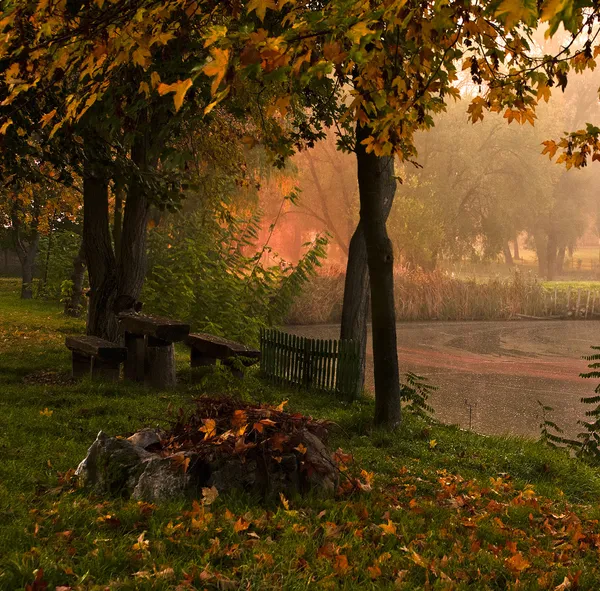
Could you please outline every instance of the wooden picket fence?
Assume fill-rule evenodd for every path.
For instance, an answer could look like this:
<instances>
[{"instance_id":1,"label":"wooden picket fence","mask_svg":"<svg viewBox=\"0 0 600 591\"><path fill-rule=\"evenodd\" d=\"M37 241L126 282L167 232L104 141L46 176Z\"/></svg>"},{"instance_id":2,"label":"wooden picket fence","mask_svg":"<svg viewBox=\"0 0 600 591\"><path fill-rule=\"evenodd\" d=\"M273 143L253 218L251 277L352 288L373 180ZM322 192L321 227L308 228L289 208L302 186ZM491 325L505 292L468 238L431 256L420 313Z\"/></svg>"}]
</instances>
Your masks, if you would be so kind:
<instances>
[{"instance_id":1,"label":"wooden picket fence","mask_svg":"<svg viewBox=\"0 0 600 591\"><path fill-rule=\"evenodd\" d=\"M260 334L261 370L264 376L276 383L292 385L299 387L333 393L350 398L356 398L359 394L359 371L360 355L358 342L350 340L330 340L310 339L272 329L263 329Z\"/></svg>"}]
</instances>

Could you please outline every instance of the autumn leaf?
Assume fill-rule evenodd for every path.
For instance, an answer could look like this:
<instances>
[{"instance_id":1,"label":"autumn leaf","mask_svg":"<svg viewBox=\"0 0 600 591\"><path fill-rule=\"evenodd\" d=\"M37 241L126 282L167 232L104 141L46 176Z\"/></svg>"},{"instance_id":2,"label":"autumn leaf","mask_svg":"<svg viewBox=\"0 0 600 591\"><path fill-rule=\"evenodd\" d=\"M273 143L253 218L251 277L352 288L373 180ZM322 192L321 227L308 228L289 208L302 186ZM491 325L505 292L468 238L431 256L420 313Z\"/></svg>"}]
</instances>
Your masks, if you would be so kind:
<instances>
[{"instance_id":1,"label":"autumn leaf","mask_svg":"<svg viewBox=\"0 0 600 591\"><path fill-rule=\"evenodd\" d=\"M249 14L254 11L255 11L258 18L262 21L264 21L267 9L275 11L277 10L277 6L274 0L250 0L247 7L247 13Z\"/></svg>"},{"instance_id":2,"label":"autumn leaf","mask_svg":"<svg viewBox=\"0 0 600 591\"><path fill-rule=\"evenodd\" d=\"M381 576L382 572L380 567L376 565L371 566L367 567L367 570L371 579L375 580Z\"/></svg>"},{"instance_id":3,"label":"autumn leaf","mask_svg":"<svg viewBox=\"0 0 600 591\"><path fill-rule=\"evenodd\" d=\"M335 556L334 564L334 568L335 572L339 575L343 575L347 573L349 569L349 565L348 561L347 556L342 554Z\"/></svg>"},{"instance_id":4,"label":"autumn leaf","mask_svg":"<svg viewBox=\"0 0 600 591\"><path fill-rule=\"evenodd\" d=\"M280 492L279 496L283 506L284 506L285 510L289 510L289 502L286 498L283 493Z\"/></svg>"},{"instance_id":5,"label":"autumn leaf","mask_svg":"<svg viewBox=\"0 0 600 591\"><path fill-rule=\"evenodd\" d=\"M137 541L132 547L133 550L144 552L148 551L149 547L149 541L145 539L145 531L141 533L137 539Z\"/></svg>"},{"instance_id":6,"label":"autumn leaf","mask_svg":"<svg viewBox=\"0 0 600 591\"><path fill-rule=\"evenodd\" d=\"M530 24L535 17L537 12L537 4L531 0L503 0L496 11L495 16L498 17L503 18L505 26L509 30L511 29L520 22Z\"/></svg>"},{"instance_id":7,"label":"autumn leaf","mask_svg":"<svg viewBox=\"0 0 600 591\"><path fill-rule=\"evenodd\" d=\"M176 111L179 111L183 103L184 98L188 91L193 86L192 80L188 78L184 81L180 80L169 85L162 83L158 84L158 93L162 96L169 93L175 93L173 98Z\"/></svg>"},{"instance_id":8,"label":"autumn leaf","mask_svg":"<svg viewBox=\"0 0 600 591\"><path fill-rule=\"evenodd\" d=\"M39 412L40 415L48 417L51 417L54 411L50 410L46 407L44 410L40 411Z\"/></svg>"},{"instance_id":9,"label":"autumn leaf","mask_svg":"<svg viewBox=\"0 0 600 591\"><path fill-rule=\"evenodd\" d=\"M361 21L356 24L348 30L346 34L349 39L355 44L359 44L362 39L368 35L374 34L374 31L368 28L367 24Z\"/></svg>"},{"instance_id":10,"label":"autumn leaf","mask_svg":"<svg viewBox=\"0 0 600 591\"><path fill-rule=\"evenodd\" d=\"M211 85L211 90L212 96L216 94L219 86L227 71L227 67L229 62L230 50L226 49L212 48L211 51L212 61L205 65L202 71L206 75L214 78L214 79Z\"/></svg>"},{"instance_id":11,"label":"autumn leaf","mask_svg":"<svg viewBox=\"0 0 600 591\"><path fill-rule=\"evenodd\" d=\"M516 572L520 572L526 569L530 566L530 562L519 552L517 552L505 560L505 565L512 571Z\"/></svg>"},{"instance_id":12,"label":"autumn leaf","mask_svg":"<svg viewBox=\"0 0 600 591\"><path fill-rule=\"evenodd\" d=\"M10 118L4 122L0 128L0 135L5 135L8 128L9 126L13 124L13 120Z\"/></svg>"},{"instance_id":13,"label":"autumn leaf","mask_svg":"<svg viewBox=\"0 0 600 591\"><path fill-rule=\"evenodd\" d=\"M205 433L204 440L210 439L216 435L216 421L213 419L203 419L203 426L199 428L199 431Z\"/></svg>"},{"instance_id":14,"label":"autumn leaf","mask_svg":"<svg viewBox=\"0 0 600 591\"><path fill-rule=\"evenodd\" d=\"M239 532L247 530L251 523L243 519L243 517L241 517L235 522L234 527L234 532L239 533Z\"/></svg>"},{"instance_id":15,"label":"autumn leaf","mask_svg":"<svg viewBox=\"0 0 600 591\"><path fill-rule=\"evenodd\" d=\"M56 114L57 110L53 108L53 110L41 117L40 122L42 124L42 128L46 127L46 126L52 119Z\"/></svg>"},{"instance_id":16,"label":"autumn leaf","mask_svg":"<svg viewBox=\"0 0 600 591\"><path fill-rule=\"evenodd\" d=\"M202 495L204 504L209 505L213 503L218 497L219 493L216 487L214 486L209 488L207 487L202 488Z\"/></svg>"},{"instance_id":17,"label":"autumn leaf","mask_svg":"<svg viewBox=\"0 0 600 591\"><path fill-rule=\"evenodd\" d=\"M305 455L307 451L307 447L302 444L300 444L293 449L297 450L300 454Z\"/></svg>"},{"instance_id":18,"label":"autumn leaf","mask_svg":"<svg viewBox=\"0 0 600 591\"><path fill-rule=\"evenodd\" d=\"M284 411L284 407L288 404L288 400L283 400L276 408L275 410L282 412ZM262 420L261 422L263 422Z\"/></svg>"},{"instance_id":19,"label":"autumn leaf","mask_svg":"<svg viewBox=\"0 0 600 591\"><path fill-rule=\"evenodd\" d=\"M389 519L388 518L387 524L380 524L379 526L382 530L385 536L386 535L396 535L397 531L396 525Z\"/></svg>"}]
</instances>

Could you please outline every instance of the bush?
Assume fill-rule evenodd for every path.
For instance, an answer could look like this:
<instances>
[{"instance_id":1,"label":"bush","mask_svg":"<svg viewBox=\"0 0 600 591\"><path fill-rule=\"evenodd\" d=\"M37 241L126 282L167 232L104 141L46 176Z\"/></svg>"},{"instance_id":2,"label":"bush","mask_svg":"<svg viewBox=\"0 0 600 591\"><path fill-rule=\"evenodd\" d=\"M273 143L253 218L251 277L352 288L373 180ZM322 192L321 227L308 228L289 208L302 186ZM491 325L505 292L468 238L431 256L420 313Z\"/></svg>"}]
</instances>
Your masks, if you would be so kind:
<instances>
[{"instance_id":1,"label":"bush","mask_svg":"<svg viewBox=\"0 0 600 591\"><path fill-rule=\"evenodd\" d=\"M278 265L266 267L262 261L262 256L269 248L256 246L261 217L259 213L244 217L232 214L224 208L212 215L202 211L177 214L150 231L149 238L150 266L142 297L148 311L189 321L193 329L231 338L250 344L257 344L260 328L281 323L302 286L315 272L325 254L326 238L318 237L297 265L293 266L280 259Z\"/></svg>"}]
</instances>

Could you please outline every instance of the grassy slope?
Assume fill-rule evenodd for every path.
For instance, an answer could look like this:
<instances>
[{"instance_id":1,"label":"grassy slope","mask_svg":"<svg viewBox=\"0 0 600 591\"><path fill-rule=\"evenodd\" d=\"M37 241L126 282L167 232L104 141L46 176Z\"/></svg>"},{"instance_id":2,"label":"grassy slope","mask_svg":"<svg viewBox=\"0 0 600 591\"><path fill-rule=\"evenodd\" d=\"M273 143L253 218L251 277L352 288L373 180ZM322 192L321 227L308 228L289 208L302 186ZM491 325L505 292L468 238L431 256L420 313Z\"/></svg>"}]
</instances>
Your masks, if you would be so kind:
<instances>
[{"instance_id":1,"label":"grassy slope","mask_svg":"<svg viewBox=\"0 0 600 591\"><path fill-rule=\"evenodd\" d=\"M51 588L96 589L277 588L294 589L317 588L546 589L561 584L567 576L577 580L580 589L598 589L600 532L598 525L599 472L535 443L520 439L488 438L442 426L428 426L408 416L400 432L392 435L370 430L371 402L366 400L349 407L325 397L277 390L248 375L241 395L272 403L288 397L293 409L334 420L341 427L331 443L353 453L359 466L374 474L373 491L331 500L291 499L289 512L280 503L266 504L242 495L220 497L213 505L193 513L191 502L172 503L155 508L132 501L99 499L60 483L60 474L77 465L100 428L113 435L160 422L169 403L176 408L204 391L230 393L239 391L239 383L219 374L201 388L183 385L174 393L151 392L134 386L59 383L68 370L69 355L63 345L64 334L83 330L81 322L64 319L55 304L18 301L15 282L0 281L0 589L13 591L33 583L35 569ZM182 350L179 361L183 370L186 361ZM47 407L53 414L39 414Z\"/></svg>"}]
</instances>

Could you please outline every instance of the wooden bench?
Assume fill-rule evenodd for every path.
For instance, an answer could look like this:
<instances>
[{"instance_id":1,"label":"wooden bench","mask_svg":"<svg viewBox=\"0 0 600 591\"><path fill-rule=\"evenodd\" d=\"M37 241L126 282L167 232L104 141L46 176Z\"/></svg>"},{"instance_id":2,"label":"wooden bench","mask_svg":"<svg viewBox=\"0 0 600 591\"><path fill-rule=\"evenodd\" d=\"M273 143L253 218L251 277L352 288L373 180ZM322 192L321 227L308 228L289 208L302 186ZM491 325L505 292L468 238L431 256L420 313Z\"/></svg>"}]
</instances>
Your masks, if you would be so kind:
<instances>
[{"instance_id":1,"label":"wooden bench","mask_svg":"<svg viewBox=\"0 0 600 591\"><path fill-rule=\"evenodd\" d=\"M181 341L189 334L190 326L184 323L166 318L130 313L125 313L118 316L121 332L123 333L128 356L125 365L125 378L131 380L145 383L153 387L164 389L174 387L176 383L176 378L173 343Z\"/></svg>"},{"instance_id":2,"label":"wooden bench","mask_svg":"<svg viewBox=\"0 0 600 591\"><path fill-rule=\"evenodd\" d=\"M67 348L72 351L72 375L76 378L90 376L94 379L100 379L110 381L118 381L120 364L127 359L127 352L126 348L94 336L68 336L65 343Z\"/></svg>"},{"instance_id":3,"label":"wooden bench","mask_svg":"<svg viewBox=\"0 0 600 591\"><path fill-rule=\"evenodd\" d=\"M243 377L243 372L236 367L236 362L240 362L245 366L250 366L260 361L260 351L256 350L234 341L206 333L192 333L187 336L184 343L189 346L191 350L191 367L194 368L216 364L216 360L220 360L231 368L231 370L237 377Z\"/></svg>"}]
</instances>

